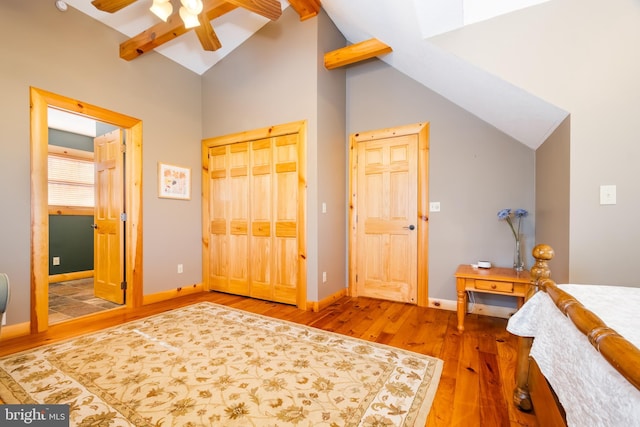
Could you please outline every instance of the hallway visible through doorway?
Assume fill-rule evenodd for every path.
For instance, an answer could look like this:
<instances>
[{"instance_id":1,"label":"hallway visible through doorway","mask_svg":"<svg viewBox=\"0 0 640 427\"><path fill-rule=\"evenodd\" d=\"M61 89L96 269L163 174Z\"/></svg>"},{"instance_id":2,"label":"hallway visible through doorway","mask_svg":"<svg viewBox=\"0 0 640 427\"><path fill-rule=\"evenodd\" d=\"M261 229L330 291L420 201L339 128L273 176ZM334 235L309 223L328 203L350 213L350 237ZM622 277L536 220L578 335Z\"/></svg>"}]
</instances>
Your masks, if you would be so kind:
<instances>
[{"instance_id":1,"label":"hallway visible through doorway","mask_svg":"<svg viewBox=\"0 0 640 427\"><path fill-rule=\"evenodd\" d=\"M53 324L72 319L82 316L96 313L114 308L121 307L119 305L94 296L94 289L93 278L86 278L82 279L53 283L49 284L49 323Z\"/></svg>"}]
</instances>

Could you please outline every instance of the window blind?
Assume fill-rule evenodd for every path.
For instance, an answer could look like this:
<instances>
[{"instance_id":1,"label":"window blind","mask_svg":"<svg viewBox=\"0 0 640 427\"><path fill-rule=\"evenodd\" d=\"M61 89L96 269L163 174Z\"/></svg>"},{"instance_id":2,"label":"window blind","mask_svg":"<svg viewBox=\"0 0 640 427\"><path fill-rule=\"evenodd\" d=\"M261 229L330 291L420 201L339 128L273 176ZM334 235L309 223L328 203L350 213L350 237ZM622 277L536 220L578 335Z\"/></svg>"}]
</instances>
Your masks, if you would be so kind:
<instances>
[{"instance_id":1,"label":"window blind","mask_svg":"<svg viewBox=\"0 0 640 427\"><path fill-rule=\"evenodd\" d=\"M60 206L94 207L94 162L49 155L48 160L48 204Z\"/></svg>"}]
</instances>

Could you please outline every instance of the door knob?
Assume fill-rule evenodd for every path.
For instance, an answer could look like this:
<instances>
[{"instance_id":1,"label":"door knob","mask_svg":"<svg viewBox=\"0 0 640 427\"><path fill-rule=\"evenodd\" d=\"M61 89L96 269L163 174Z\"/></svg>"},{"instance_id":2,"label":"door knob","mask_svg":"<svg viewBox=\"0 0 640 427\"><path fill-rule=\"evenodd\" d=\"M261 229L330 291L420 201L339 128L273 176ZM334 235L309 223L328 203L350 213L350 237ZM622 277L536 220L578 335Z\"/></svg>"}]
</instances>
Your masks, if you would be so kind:
<instances>
[{"instance_id":1,"label":"door knob","mask_svg":"<svg viewBox=\"0 0 640 427\"><path fill-rule=\"evenodd\" d=\"M414 230L415 228L415 226L414 225L411 225L403 227L405 229Z\"/></svg>"},{"instance_id":2,"label":"door knob","mask_svg":"<svg viewBox=\"0 0 640 427\"><path fill-rule=\"evenodd\" d=\"M91 226L93 229L97 229L98 227L98 225L94 223L95 224L91 224Z\"/></svg>"}]
</instances>

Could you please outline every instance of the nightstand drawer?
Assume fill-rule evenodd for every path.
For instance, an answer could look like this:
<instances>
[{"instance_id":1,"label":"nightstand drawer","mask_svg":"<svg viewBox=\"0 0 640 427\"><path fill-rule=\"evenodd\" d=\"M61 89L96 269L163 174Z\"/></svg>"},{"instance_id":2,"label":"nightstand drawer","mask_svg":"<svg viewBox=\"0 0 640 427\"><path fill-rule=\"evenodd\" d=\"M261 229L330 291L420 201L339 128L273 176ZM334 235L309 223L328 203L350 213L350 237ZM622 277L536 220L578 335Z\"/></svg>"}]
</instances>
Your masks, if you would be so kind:
<instances>
[{"instance_id":1,"label":"nightstand drawer","mask_svg":"<svg viewBox=\"0 0 640 427\"><path fill-rule=\"evenodd\" d=\"M475 288L482 290L487 290L491 291L509 293L513 293L514 288L514 284L511 282L505 282L484 280L480 280L476 279L475 282Z\"/></svg>"}]
</instances>

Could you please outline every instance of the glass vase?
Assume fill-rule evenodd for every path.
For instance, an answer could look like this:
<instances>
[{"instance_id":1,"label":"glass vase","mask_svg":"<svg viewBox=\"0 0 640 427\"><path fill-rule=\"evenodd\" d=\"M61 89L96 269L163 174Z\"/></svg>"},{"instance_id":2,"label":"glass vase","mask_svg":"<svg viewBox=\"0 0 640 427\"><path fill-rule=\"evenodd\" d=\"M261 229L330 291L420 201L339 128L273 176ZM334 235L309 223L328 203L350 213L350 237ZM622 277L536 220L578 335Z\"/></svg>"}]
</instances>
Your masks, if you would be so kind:
<instances>
[{"instance_id":1,"label":"glass vase","mask_svg":"<svg viewBox=\"0 0 640 427\"><path fill-rule=\"evenodd\" d=\"M519 272L524 270L524 259L522 255L521 248L521 244L520 239L516 239L515 241L514 258L513 266L514 270L515 270Z\"/></svg>"}]
</instances>

